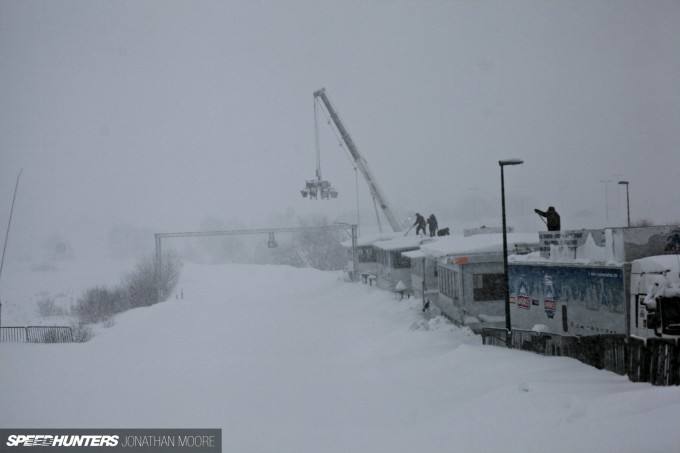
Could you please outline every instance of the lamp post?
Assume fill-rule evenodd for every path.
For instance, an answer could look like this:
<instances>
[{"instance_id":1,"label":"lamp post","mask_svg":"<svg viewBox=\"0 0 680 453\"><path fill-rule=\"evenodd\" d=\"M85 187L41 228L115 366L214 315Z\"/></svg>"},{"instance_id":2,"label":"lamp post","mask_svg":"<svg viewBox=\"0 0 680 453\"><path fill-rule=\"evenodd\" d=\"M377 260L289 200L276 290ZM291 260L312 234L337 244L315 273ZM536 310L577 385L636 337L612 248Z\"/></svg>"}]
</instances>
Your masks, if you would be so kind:
<instances>
[{"instance_id":1,"label":"lamp post","mask_svg":"<svg viewBox=\"0 0 680 453\"><path fill-rule=\"evenodd\" d=\"M613 181L609 180L601 180L600 182L605 184L605 201L606 213L606 217L607 221L609 219L608 215L609 211L608 206L608 184Z\"/></svg>"},{"instance_id":2,"label":"lamp post","mask_svg":"<svg viewBox=\"0 0 680 453\"><path fill-rule=\"evenodd\" d=\"M506 345L511 346L511 328L510 307L509 284L507 246L506 216L505 205L504 176L504 167L508 165L518 165L523 163L523 160L517 159L499 160L499 164L501 172L501 187L502 209L502 224L503 246L504 281L504 302L505 308L506 340Z\"/></svg>"},{"instance_id":3,"label":"lamp post","mask_svg":"<svg viewBox=\"0 0 680 453\"><path fill-rule=\"evenodd\" d=\"M631 226L630 221L630 212L629 195L629 191L628 186L629 188L629 182L627 181L619 181L618 184L621 185L625 185L626 187L626 191L627 211L627 224L629 228Z\"/></svg>"}]
</instances>

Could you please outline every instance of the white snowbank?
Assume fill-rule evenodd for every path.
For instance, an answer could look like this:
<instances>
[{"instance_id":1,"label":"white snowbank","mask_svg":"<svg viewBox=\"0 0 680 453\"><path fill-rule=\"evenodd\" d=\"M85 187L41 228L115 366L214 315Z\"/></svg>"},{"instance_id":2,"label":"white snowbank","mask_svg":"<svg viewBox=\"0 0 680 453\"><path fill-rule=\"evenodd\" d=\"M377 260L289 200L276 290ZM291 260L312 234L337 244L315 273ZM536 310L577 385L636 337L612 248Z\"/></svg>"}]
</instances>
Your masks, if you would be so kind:
<instances>
[{"instance_id":1,"label":"white snowbank","mask_svg":"<svg viewBox=\"0 0 680 453\"><path fill-rule=\"evenodd\" d=\"M277 266L185 266L180 285L185 297L120 315L112 327L102 330L91 342L82 344L0 344L0 426L22 428L215 427L223 429L223 451L294 452L444 452L660 452L677 451L680 444L680 391L631 382L627 378L595 369L569 358L545 357L526 352L482 345L480 338L441 319L423 317L421 300L399 299L372 286L342 282L340 274Z\"/></svg>"}]
</instances>

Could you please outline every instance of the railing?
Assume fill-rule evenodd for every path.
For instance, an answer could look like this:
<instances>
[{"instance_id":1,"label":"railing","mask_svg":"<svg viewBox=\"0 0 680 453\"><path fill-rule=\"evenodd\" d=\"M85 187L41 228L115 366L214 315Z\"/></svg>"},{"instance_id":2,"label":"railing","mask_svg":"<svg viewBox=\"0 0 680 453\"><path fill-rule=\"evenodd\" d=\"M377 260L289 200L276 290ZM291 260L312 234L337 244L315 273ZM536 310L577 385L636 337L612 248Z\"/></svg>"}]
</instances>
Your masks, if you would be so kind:
<instances>
[{"instance_id":1,"label":"railing","mask_svg":"<svg viewBox=\"0 0 680 453\"><path fill-rule=\"evenodd\" d=\"M676 340L658 339L645 339L633 337L629 339L628 346L628 355L627 362L628 374L631 380L638 382L650 382L656 385L680 385L680 348Z\"/></svg>"},{"instance_id":2,"label":"railing","mask_svg":"<svg viewBox=\"0 0 680 453\"><path fill-rule=\"evenodd\" d=\"M28 326L26 327L0 327L0 342L42 343L66 343L73 342L73 335L71 327L59 326Z\"/></svg>"},{"instance_id":3,"label":"railing","mask_svg":"<svg viewBox=\"0 0 680 453\"><path fill-rule=\"evenodd\" d=\"M598 335L581 337L556 335L548 333L514 329L510 336L510 347L525 350L548 356L563 356L575 358L582 362L600 369L604 369L622 375L627 375L632 382L647 382L660 386L680 385L680 346L677 339L644 339L622 335ZM498 328L482 328L481 333L485 345L506 346L507 330Z\"/></svg>"}]
</instances>

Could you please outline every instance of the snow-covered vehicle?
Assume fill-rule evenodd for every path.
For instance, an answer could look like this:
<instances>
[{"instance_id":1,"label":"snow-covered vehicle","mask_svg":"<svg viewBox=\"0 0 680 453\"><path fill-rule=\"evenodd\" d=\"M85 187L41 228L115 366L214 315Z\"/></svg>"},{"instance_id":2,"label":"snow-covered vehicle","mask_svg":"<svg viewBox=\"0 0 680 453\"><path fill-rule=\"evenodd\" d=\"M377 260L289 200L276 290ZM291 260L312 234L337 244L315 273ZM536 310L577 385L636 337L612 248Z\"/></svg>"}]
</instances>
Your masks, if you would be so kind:
<instances>
[{"instance_id":1,"label":"snow-covered vehicle","mask_svg":"<svg viewBox=\"0 0 680 453\"><path fill-rule=\"evenodd\" d=\"M647 338L680 338L680 229L673 226L617 228L540 233L541 251L530 255L510 257L509 280L511 323L513 329L535 330L552 334L581 336L615 334Z\"/></svg>"}]
</instances>

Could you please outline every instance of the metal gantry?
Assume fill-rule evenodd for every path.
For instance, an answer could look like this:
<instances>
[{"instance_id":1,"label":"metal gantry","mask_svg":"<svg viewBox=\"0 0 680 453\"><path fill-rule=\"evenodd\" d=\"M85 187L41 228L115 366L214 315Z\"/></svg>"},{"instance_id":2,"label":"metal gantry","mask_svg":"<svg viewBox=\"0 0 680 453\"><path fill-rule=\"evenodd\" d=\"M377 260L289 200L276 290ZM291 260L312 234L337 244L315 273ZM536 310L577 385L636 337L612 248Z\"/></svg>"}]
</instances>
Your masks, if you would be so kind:
<instances>
[{"instance_id":1,"label":"metal gantry","mask_svg":"<svg viewBox=\"0 0 680 453\"><path fill-rule=\"evenodd\" d=\"M196 237L243 235L249 235L258 234L267 235L268 239L268 247L272 248L277 246L275 238L275 234L280 233L292 233L308 231L343 230L350 235L352 242L352 280L356 282L356 272L353 271L358 267L357 242L357 224L336 223L332 225L312 227L293 227L281 228L247 229L212 231L161 233L155 233L155 240L156 277L157 295L157 301L160 302L162 298L161 284L162 280L162 245L161 240L165 238Z\"/></svg>"}]
</instances>

